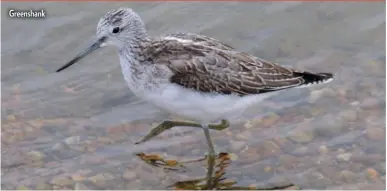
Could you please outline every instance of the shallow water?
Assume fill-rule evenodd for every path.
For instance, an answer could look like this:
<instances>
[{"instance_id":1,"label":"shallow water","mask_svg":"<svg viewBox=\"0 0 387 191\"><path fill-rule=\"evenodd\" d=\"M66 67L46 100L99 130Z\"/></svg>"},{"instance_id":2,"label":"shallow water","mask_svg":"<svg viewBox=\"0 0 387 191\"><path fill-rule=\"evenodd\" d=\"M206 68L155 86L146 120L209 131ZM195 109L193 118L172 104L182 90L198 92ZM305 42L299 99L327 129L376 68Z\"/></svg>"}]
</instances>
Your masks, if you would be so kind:
<instances>
[{"instance_id":1,"label":"shallow water","mask_svg":"<svg viewBox=\"0 0 387 191\"><path fill-rule=\"evenodd\" d=\"M46 19L37 20L2 18L2 188L7 189L25 188L86 189L164 189L177 182L196 179L205 175L205 167L203 163L187 164L187 170L170 171L150 165L137 157L138 153L156 154L168 159L182 160L203 158L207 150L202 130L193 128L175 128L141 145L133 145L157 123L167 117L173 117L134 97L124 83L114 48L106 48L97 52L61 73L53 72L89 44L99 18L111 9L121 6L128 6L137 11L147 24L149 33L156 35L179 31L200 33L217 38L230 44L238 49L266 59L297 68L319 72L333 72L337 76L333 82L323 86L289 91L284 95L279 95L249 112L255 119L244 123L233 124L228 130L211 132L217 151L231 153L234 157L223 175L240 187L276 185L290 182L304 189L385 189L385 3L317 3L295 2L239 3L235 2L221 3L127 3L45 3L2 3L2 12L6 15L8 8L29 9L45 9L48 15Z\"/></svg>"}]
</instances>

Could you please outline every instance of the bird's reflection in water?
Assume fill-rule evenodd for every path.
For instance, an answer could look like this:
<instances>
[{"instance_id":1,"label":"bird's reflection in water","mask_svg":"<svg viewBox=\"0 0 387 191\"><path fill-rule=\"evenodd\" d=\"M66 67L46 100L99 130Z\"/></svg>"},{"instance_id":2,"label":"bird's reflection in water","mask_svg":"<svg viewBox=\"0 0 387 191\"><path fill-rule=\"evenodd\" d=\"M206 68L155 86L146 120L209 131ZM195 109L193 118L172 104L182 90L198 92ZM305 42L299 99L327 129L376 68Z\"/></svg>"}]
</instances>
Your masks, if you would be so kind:
<instances>
[{"instance_id":1,"label":"bird's reflection in water","mask_svg":"<svg viewBox=\"0 0 387 191\"><path fill-rule=\"evenodd\" d=\"M171 189L186 190L207 190L211 189L224 190L269 190L290 189L292 190L301 189L296 186L292 184L271 187L269 188L259 188L251 186L236 186L237 181L227 179L225 176L226 174L225 172L231 161L231 155L228 153L221 153L214 157L204 157L199 159L181 162L174 160L166 160L161 156L157 154L150 154L140 153L136 155L143 161L155 167L163 168L166 171L177 171L184 172L188 170L184 164L195 162L201 162L207 160L207 175L202 178L177 182L167 187ZM215 169L215 173L211 173L214 171Z\"/></svg>"}]
</instances>

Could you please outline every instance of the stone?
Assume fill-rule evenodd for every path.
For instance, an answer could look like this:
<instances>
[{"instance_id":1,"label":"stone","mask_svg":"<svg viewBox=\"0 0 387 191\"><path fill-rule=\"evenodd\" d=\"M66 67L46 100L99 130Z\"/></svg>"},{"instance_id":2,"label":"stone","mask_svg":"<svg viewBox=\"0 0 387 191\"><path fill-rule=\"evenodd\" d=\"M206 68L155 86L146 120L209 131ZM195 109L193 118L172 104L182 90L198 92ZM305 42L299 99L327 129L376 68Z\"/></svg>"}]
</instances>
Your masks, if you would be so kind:
<instances>
[{"instance_id":1,"label":"stone","mask_svg":"<svg viewBox=\"0 0 387 191\"><path fill-rule=\"evenodd\" d=\"M280 151L280 147L275 143L272 141L266 141L263 143L262 154L265 157L270 157L275 155Z\"/></svg>"},{"instance_id":2,"label":"stone","mask_svg":"<svg viewBox=\"0 0 387 191\"><path fill-rule=\"evenodd\" d=\"M27 156L33 161L37 161L42 160L45 156L45 154L39 151L31 151L29 152L28 152Z\"/></svg>"},{"instance_id":3,"label":"stone","mask_svg":"<svg viewBox=\"0 0 387 191\"><path fill-rule=\"evenodd\" d=\"M302 146L296 149L291 153L294 155L301 156L305 155L308 151L308 148L306 146Z\"/></svg>"},{"instance_id":4,"label":"stone","mask_svg":"<svg viewBox=\"0 0 387 191\"><path fill-rule=\"evenodd\" d=\"M36 186L36 190L52 190L52 186L44 182L40 183L39 182Z\"/></svg>"},{"instance_id":5,"label":"stone","mask_svg":"<svg viewBox=\"0 0 387 191\"><path fill-rule=\"evenodd\" d=\"M57 176L53 178L50 183L57 186L62 186L60 187L66 186L73 185L74 182L68 177L66 176Z\"/></svg>"},{"instance_id":6,"label":"stone","mask_svg":"<svg viewBox=\"0 0 387 191\"><path fill-rule=\"evenodd\" d=\"M75 145L79 144L81 139L80 136L73 136L66 138L64 141L66 144L70 146L71 145Z\"/></svg>"},{"instance_id":7,"label":"stone","mask_svg":"<svg viewBox=\"0 0 387 191\"><path fill-rule=\"evenodd\" d=\"M77 174L73 174L72 176L71 174L71 179L74 181L79 182L77 181L82 181L86 178L84 176Z\"/></svg>"},{"instance_id":8,"label":"stone","mask_svg":"<svg viewBox=\"0 0 387 191\"><path fill-rule=\"evenodd\" d=\"M353 109L349 109L351 110L346 110L342 111L338 114L339 116L340 117L345 120L348 121L355 121L357 118L357 111Z\"/></svg>"},{"instance_id":9,"label":"stone","mask_svg":"<svg viewBox=\"0 0 387 191\"><path fill-rule=\"evenodd\" d=\"M321 154L324 154L328 153L329 150L328 149L325 145L323 145L318 148L320 149L318 149Z\"/></svg>"},{"instance_id":10,"label":"stone","mask_svg":"<svg viewBox=\"0 0 387 191\"><path fill-rule=\"evenodd\" d=\"M23 185L20 185L16 187L16 190L31 190L29 188Z\"/></svg>"},{"instance_id":11,"label":"stone","mask_svg":"<svg viewBox=\"0 0 387 191\"><path fill-rule=\"evenodd\" d=\"M294 164L295 166L296 164L299 160L298 158L290 155L284 154L285 155L280 155L278 159L279 159L280 164L285 165L283 166L287 169L293 168Z\"/></svg>"},{"instance_id":12,"label":"stone","mask_svg":"<svg viewBox=\"0 0 387 191\"><path fill-rule=\"evenodd\" d=\"M339 173L340 178L344 180L346 182L354 182L356 179L356 174L353 172L348 170L344 170Z\"/></svg>"},{"instance_id":13,"label":"stone","mask_svg":"<svg viewBox=\"0 0 387 191\"><path fill-rule=\"evenodd\" d=\"M295 142L298 143L307 143L313 140L314 136L314 135L313 131L298 131L293 133L289 136L289 140L290 139Z\"/></svg>"},{"instance_id":14,"label":"stone","mask_svg":"<svg viewBox=\"0 0 387 191\"><path fill-rule=\"evenodd\" d=\"M123 176L122 174L123 179L127 180L131 180L135 178L136 176L136 172L135 172L132 170L126 170L123 174Z\"/></svg>"},{"instance_id":15,"label":"stone","mask_svg":"<svg viewBox=\"0 0 387 191\"><path fill-rule=\"evenodd\" d=\"M89 180L93 182L96 185L100 187L104 187L106 185L106 181L113 180L114 178L114 176L112 174L108 173L101 173L96 175L88 178L90 179Z\"/></svg>"},{"instance_id":16,"label":"stone","mask_svg":"<svg viewBox=\"0 0 387 191\"><path fill-rule=\"evenodd\" d=\"M374 127L370 127L366 129L366 134L368 139L375 141L385 141L385 131L383 129Z\"/></svg>"},{"instance_id":17,"label":"stone","mask_svg":"<svg viewBox=\"0 0 387 191\"><path fill-rule=\"evenodd\" d=\"M80 182L76 182L74 188L76 190L90 190L86 185Z\"/></svg>"},{"instance_id":18,"label":"stone","mask_svg":"<svg viewBox=\"0 0 387 191\"><path fill-rule=\"evenodd\" d=\"M339 161L343 162L347 162L351 159L352 155L351 153L340 153L342 154L338 154L336 157Z\"/></svg>"},{"instance_id":19,"label":"stone","mask_svg":"<svg viewBox=\"0 0 387 191\"><path fill-rule=\"evenodd\" d=\"M62 150L66 147L65 146L63 143L57 143L53 145L52 148L52 149L57 151Z\"/></svg>"},{"instance_id":20,"label":"stone","mask_svg":"<svg viewBox=\"0 0 387 191\"><path fill-rule=\"evenodd\" d=\"M232 140L230 141L231 145L231 149L236 151L240 151L243 150L244 147L245 149L246 143L245 141L234 141Z\"/></svg>"},{"instance_id":21,"label":"stone","mask_svg":"<svg viewBox=\"0 0 387 191\"><path fill-rule=\"evenodd\" d=\"M370 180L375 181L378 179L379 179L379 174L376 170L372 168L369 168L365 171L367 171L367 176Z\"/></svg>"}]
</instances>

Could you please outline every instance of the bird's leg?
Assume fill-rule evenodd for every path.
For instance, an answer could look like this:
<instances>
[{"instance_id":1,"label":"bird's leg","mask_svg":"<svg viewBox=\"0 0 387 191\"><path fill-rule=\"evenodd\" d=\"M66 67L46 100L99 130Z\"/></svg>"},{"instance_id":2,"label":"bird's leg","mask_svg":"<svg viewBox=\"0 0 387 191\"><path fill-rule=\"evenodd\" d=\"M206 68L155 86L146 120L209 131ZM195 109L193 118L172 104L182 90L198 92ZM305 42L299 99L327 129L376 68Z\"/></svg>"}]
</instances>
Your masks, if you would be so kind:
<instances>
[{"instance_id":1,"label":"bird's leg","mask_svg":"<svg viewBox=\"0 0 387 191\"><path fill-rule=\"evenodd\" d=\"M140 139L141 140L135 143L136 144L137 144L145 142L167 130L173 127L178 126L197 127L202 128L202 125L198 123L181 121L177 121L165 120L157 126L152 129L149 133ZM212 124L208 125L209 130L210 129L217 130L222 130L229 127L229 122L226 120L222 120L220 124Z\"/></svg>"},{"instance_id":2,"label":"bird's leg","mask_svg":"<svg viewBox=\"0 0 387 191\"><path fill-rule=\"evenodd\" d=\"M213 147L213 146L209 132L209 125L205 124L206 125L202 125L209 149L208 156L208 163L207 180L207 189L212 189L212 176L214 167L215 157L215 151Z\"/></svg>"}]
</instances>

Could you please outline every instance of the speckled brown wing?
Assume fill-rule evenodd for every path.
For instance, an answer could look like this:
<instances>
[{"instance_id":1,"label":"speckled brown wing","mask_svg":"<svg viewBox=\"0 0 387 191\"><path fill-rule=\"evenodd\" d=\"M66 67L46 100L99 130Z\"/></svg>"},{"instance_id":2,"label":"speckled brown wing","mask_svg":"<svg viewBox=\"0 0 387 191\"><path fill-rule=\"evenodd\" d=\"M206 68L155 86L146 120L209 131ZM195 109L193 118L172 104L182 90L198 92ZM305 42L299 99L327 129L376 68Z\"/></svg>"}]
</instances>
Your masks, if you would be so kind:
<instances>
[{"instance_id":1,"label":"speckled brown wing","mask_svg":"<svg viewBox=\"0 0 387 191\"><path fill-rule=\"evenodd\" d=\"M235 94L241 96L269 92L294 87L325 80L332 77L330 74L317 74L306 72L300 72L281 66L277 64L265 61L245 53L232 50L219 49L213 46L208 46L208 43L183 43L176 40L162 40L158 41L153 41L151 45L144 51L147 59L156 64L163 64L169 67L174 73L170 79L171 82L187 88L203 92L212 92L224 94Z\"/></svg>"}]
</instances>

